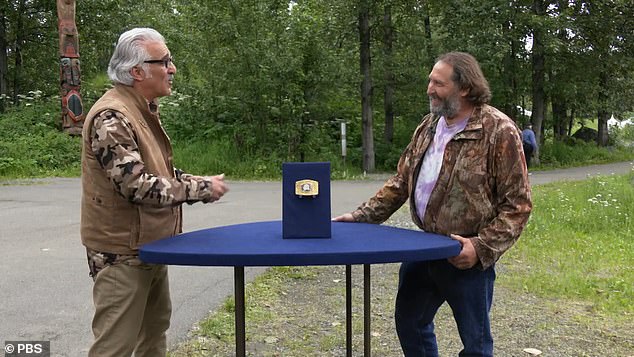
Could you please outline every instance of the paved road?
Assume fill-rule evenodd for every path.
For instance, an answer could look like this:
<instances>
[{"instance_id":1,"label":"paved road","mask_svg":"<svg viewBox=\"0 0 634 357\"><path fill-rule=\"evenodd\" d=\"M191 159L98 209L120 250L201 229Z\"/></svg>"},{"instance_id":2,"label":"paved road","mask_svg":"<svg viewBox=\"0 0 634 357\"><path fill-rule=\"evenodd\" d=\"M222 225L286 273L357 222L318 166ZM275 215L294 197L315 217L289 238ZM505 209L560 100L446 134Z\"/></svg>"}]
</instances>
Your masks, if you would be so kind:
<instances>
[{"instance_id":1,"label":"paved road","mask_svg":"<svg viewBox=\"0 0 634 357\"><path fill-rule=\"evenodd\" d=\"M0 245L2 252L0 263L0 342L11 340L51 340L52 356L74 357L85 355L91 341L90 322L92 314L91 290L92 283L88 273L84 248L80 245L79 223L80 179L45 179L26 182L0 182ZM185 338L192 325L218 306L233 290L233 273L231 268L191 267L170 267L170 280L173 304L172 326L168 332L168 341L171 346ZM281 218L281 182L229 182L231 190L221 201L210 205L185 206L185 232L215 226ZM336 181L332 183L332 215L347 212L372 195L382 184L387 176L377 175L362 181ZM531 175L531 183L539 184L557 180L580 180L589 176L625 173L632 170L632 163L620 163L546 172L536 172ZM247 268L247 276L252 279L262 268Z\"/></svg>"}]
</instances>

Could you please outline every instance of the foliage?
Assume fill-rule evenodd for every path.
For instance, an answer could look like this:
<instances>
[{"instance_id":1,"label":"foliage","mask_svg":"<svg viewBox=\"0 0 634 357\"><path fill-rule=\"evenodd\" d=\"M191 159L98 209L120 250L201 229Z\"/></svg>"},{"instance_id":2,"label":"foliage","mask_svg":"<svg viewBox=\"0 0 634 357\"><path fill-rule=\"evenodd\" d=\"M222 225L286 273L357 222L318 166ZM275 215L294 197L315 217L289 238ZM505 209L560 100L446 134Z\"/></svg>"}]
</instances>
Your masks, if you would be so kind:
<instances>
[{"instance_id":1,"label":"foliage","mask_svg":"<svg viewBox=\"0 0 634 357\"><path fill-rule=\"evenodd\" d=\"M55 16L55 2L44 0L5 0L0 5L0 95L4 94L11 98L11 102L19 101L18 94L22 94L33 88L39 88L46 96L59 91L59 56L57 46L50 46L58 41L57 22ZM3 105L0 100L0 111ZM11 91L4 89L11 87ZM7 55L5 60L2 54Z\"/></svg>"},{"instance_id":2,"label":"foliage","mask_svg":"<svg viewBox=\"0 0 634 357\"><path fill-rule=\"evenodd\" d=\"M634 124L627 124L622 127L614 126L610 126L610 137L613 141L615 145L626 147L630 147L630 148L634 147Z\"/></svg>"},{"instance_id":3,"label":"foliage","mask_svg":"<svg viewBox=\"0 0 634 357\"><path fill-rule=\"evenodd\" d=\"M634 244L631 238L634 233L634 171L628 175L613 177L600 177L581 182L549 184L535 189L533 193L534 209L526 229L517 245L503 259L515 261L520 264L511 264L515 269L503 276L504 282L530 293L589 301L596 311L628 319L634 312L634 287L631 283L634 279Z\"/></svg>"},{"instance_id":4,"label":"foliage","mask_svg":"<svg viewBox=\"0 0 634 357\"><path fill-rule=\"evenodd\" d=\"M209 0L172 0L110 1L82 0L75 5L82 67L82 92L85 108L89 108L108 85L105 72L113 46L122 31L139 26L155 27L165 36L178 68L174 84L177 95L163 100L164 121L178 146L215 141L236 152L236 156L267 162L261 167L275 167L279 161L332 160L339 157L339 122L348 123L348 168L360 168L362 163L358 21L357 1L311 0L296 2L269 0L256 2ZM427 74L436 57L442 52L458 50L472 52L479 60L492 88L494 105L521 121L517 107L531 106L531 44L535 31L544 32L545 72L545 92L552 105L552 114L544 118L545 133L581 118L596 116L598 110L619 114L634 109L634 68L633 6L629 0L612 0L596 4L588 2L549 2L544 16L532 15L532 6L539 1L513 0L488 0L483 2L378 0L370 3L374 133L379 134L385 129L382 93L387 84L386 73L394 74L395 142L385 142L382 135L375 136L377 170L391 170L410 137L411 131L429 108L425 91ZM38 88L44 98L54 98L58 91L58 41L55 2L42 0L9 0L0 7L0 78L0 111L10 115L26 109L28 99L12 97ZM390 58L385 54L383 14L390 8L394 35ZM545 154L546 162L552 158L555 166L563 163L556 152ZM267 176L276 171L266 168Z\"/></svg>"},{"instance_id":5,"label":"foliage","mask_svg":"<svg viewBox=\"0 0 634 357\"><path fill-rule=\"evenodd\" d=\"M540 148L540 165L538 169L569 167L577 166L580 161L586 164L598 164L616 161L626 161L634 159L634 150L630 147L597 147L596 144L570 138L567 142L555 141L547 142L544 146Z\"/></svg>"},{"instance_id":6,"label":"foliage","mask_svg":"<svg viewBox=\"0 0 634 357\"><path fill-rule=\"evenodd\" d=\"M297 160L282 139L278 141L279 146L258 147L252 144L245 144L245 140L254 140L251 136L241 133L240 127L218 122L215 127L205 128L197 124L200 119L200 107L204 104L230 107L233 99L222 98L202 104L179 92L162 102L162 114L167 133L172 137L176 166L189 172L200 174L215 174L223 172L234 179L280 179L282 162ZM24 108L11 108L0 116L0 131L4 133L0 140L0 177L7 178L55 176L78 176L80 172L80 159L81 147L80 138L69 136L60 132L57 111L58 99L39 98L34 94L26 97ZM345 161L341 157L338 122L316 123L309 127L311 135L304 139L304 161L330 161L333 179L343 179L357 177L362 174L360 167L353 163L358 162L362 153L355 139L348 141L348 154ZM634 158L632 147L599 148L592 144L571 140L573 145L560 142L547 143L542 148L542 169L629 160ZM377 166L380 171L394 172L400 155L408 143L416 124L398 117L395 121L395 141L390 145L380 142L377 146ZM361 128L350 124L347 135L355 135ZM627 127L617 136L631 138ZM382 131L382 123L376 123L375 131Z\"/></svg>"},{"instance_id":7,"label":"foliage","mask_svg":"<svg viewBox=\"0 0 634 357\"><path fill-rule=\"evenodd\" d=\"M59 121L57 115L57 107L52 103L26 103L31 104L20 110L12 109L5 113L0 115L0 132L4 133L0 142L0 177L20 178L27 177L56 176L77 176L79 172L79 162L81 150L80 138L72 137L62 133L58 129Z\"/></svg>"}]
</instances>

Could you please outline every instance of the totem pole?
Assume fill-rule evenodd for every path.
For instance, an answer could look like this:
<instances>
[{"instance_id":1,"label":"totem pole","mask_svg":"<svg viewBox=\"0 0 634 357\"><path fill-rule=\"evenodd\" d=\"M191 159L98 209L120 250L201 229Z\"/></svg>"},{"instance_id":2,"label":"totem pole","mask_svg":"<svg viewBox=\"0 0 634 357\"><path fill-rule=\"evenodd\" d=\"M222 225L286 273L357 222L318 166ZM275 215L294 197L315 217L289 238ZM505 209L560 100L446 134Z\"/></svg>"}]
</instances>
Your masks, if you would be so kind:
<instances>
[{"instance_id":1,"label":"totem pole","mask_svg":"<svg viewBox=\"0 0 634 357\"><path fill-rule=\"evenodd\" d=\"M57 0L58 25L60 42L60 86L62 117L62 130L71 135L81 135L82 128L85 115L81 98L79 91L81 83L79 54L78 33L75 22L75 0Z\"/></svg>"}]
</instances>

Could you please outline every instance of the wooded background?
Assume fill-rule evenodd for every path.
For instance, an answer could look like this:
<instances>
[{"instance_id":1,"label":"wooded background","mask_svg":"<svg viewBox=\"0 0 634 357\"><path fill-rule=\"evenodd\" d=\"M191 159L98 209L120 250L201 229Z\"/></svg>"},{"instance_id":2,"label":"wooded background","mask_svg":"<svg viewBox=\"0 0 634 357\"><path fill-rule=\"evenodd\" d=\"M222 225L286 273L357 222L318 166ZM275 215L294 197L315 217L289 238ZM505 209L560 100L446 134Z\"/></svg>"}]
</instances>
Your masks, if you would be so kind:
<instances>
[{"instance_id":1,"label":"wooded background","mask_svg":"<svg viewBox=\"0 0 634 357\"><path fill-rule=\"evenodd\" d=\"M321 0L297 1L260 0L242 1L208 0L79 0L76 9L82 76L82 94L86 111L109 84L105 71L115 43L121 32L139 26L155 28L165 36L178 70L175 80L175 95L163 100L164 122L171 136L191 140L227 140L240 154L258 156L275 155L287 160L300 160L337 154L340 121L348 123L348 154L363 163L363 170L373 171L376 165L394 164L378 160L391 160L398 155L378 155L374 153L400 152L429 106L426 91L428 73L439 54L456 50L469 52L479 60L492 88L492 103L522 125L531 120L539 140L566 140L577 123L593 119L598 129L597 145L608 144L607 119L631 116L634 109L634 3L630 0L594 1L492 0L473 1ZM59 91L59 48L55 0L1 0L0 5L0 113L21 104L33 94L54 100ZM533 113L525 117L521 107Z\"/></svg>"}]
</instances>

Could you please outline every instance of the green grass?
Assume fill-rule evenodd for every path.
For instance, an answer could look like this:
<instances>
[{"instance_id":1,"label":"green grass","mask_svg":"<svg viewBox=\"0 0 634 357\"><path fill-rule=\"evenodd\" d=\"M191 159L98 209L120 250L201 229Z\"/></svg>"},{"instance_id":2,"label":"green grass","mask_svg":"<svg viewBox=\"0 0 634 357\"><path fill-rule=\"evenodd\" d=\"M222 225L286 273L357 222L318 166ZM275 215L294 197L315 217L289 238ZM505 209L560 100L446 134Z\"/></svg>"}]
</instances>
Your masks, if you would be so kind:
<instances>
[{"instance_id":1,"label":"green grass","mask_svg":"<svg viewBox=\"0 0 634 357\"><path fill-rule=\"evenodd\" d=\"M511 271L500 276L500 282L508 286L544 297L571 299L589 303L596 312L615 317L632 318L634 311L634 216L634 173L622 176L601 177L579 182L549 184L535 188L533 192L534 207L529 223L520 240L502 259L502 265Z\"/></svg>"},{"instance_id":2,"label":"green grass","mask_svg":"<svg viewBox=\"0 0 634 357\"><path fill-rule=\"evenodd\" d=\"M81 143L80 138L70 136L59 131L57 122L59 118L55 113L56 109L52 102L39 105L29 105L19 109L12 109L0 115L0 172L0 178L23 178L57 176L78 176L80 169L80 161Z\"/></svg>"},{"instance_id":3,"label":"green grass","mask_svg":"<svg viewBox=\"0 0 634 357\"><path fill-rule=\"evenodd\" d=\"M268 307L276 302L285 291L284 281L302 279L313 279L313 274L296 267L272 267L246 286L245 317L250 324L259 324L276 319L275 312ZM198 326L196 334L199 338L191 341L176 351L171 352L168 356L204 356L209 344L218 349L225 349L229 346L233 346L235 326L235 305L233 296L225 300L221 307L214 312L211 317L200 322ZM229 353L233 347L231 347L225 352ZM271 336L276 336L272 331Z\"/></svg>"},{"instance_id":4,"label":"green grass","mask_svg":"<svg viewBox=\"0 0 634 357\"><path fill-rule=\"evenodd\" d=\"M256 278L253 282L249 284L249 298L245 300L246 318L250 321L266 321L274 317L262 302L269 302L276 299L282 289L280 277L287 273L292 276L294 268L281 267L279 268L273 268ZM212 336L218 339L226 341L232 340L235 327L234 315L235 311L235 304L233 298L229 298L224 301L222 306L214 316L215 318L202 321L199 327L201 335L208 336Z\"/></svg>"},{"instance_id":5,"label":"green grass","mask_svg":"<svg viewBox=\"0 0 634 357\"><path fill-rule=\"evenodd\" d=\"M19 178L44 177L70 177L79 176L80 168L80 138L72 137L62 133L49 132L35 133L31 135L18 137L11 140L0 142L0 152L5 154L0 155L0 177Z\"/></svg>"}]
</instances>

